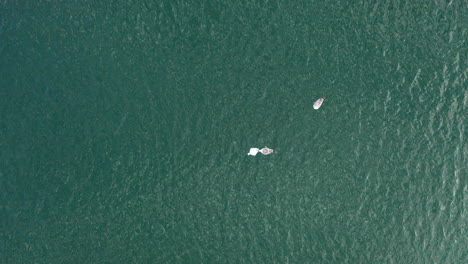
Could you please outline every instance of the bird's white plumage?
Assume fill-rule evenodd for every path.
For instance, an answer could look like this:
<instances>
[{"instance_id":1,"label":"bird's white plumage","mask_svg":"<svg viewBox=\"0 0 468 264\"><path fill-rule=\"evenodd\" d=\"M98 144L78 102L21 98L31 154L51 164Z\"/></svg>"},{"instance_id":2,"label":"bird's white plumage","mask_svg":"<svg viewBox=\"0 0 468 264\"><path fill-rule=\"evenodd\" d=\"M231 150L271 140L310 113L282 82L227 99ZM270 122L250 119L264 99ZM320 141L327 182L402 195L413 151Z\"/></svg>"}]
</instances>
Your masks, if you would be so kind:
<instances>
[{"instance_id":1,"label":"bird's white plumage","mask_svg":"<svg viewBox=\"0 0 468 264\"><path fill-rule=\"evenodd\" d=\"M255 156L260 150L257 148L251 148L248 154L249 155Z\"/></svg>"},{"instance_id":2,"label":"bird's white plumage","mask_svg":"<svg viewBox=\"0 0 468 264\"><path fill-rule=\"evenodd\" d=\"M325 98L323 97L314 102L313 108L316 110L318 110L321 106Z\"/></svg>"}]
</instances>

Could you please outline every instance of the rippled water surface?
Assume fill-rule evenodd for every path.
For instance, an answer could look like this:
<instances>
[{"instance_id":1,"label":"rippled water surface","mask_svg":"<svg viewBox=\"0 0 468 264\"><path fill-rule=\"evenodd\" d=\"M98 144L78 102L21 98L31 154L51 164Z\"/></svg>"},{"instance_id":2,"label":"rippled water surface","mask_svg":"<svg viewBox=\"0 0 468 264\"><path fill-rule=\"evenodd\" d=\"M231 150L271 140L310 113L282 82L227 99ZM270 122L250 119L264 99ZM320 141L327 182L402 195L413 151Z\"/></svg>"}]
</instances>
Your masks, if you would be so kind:
<instances>
[{"instance_id":1,"label":"rippled water surface","mask_svg":"<svg viewBox=\"0 0 468 264\"><path fill-rule=\"evenodd\" d=\"M467 157L466 130L468 107L467 68L468 9L465 1L322 1L67 1L0 1L0 174L2 230L0 248L2 263L463 263L467 256ZM278 151L276 155L248 157L249 148L267 146ZM312 110L313 101L326 97L320 110Z\"/></svg>"}]
</instances>

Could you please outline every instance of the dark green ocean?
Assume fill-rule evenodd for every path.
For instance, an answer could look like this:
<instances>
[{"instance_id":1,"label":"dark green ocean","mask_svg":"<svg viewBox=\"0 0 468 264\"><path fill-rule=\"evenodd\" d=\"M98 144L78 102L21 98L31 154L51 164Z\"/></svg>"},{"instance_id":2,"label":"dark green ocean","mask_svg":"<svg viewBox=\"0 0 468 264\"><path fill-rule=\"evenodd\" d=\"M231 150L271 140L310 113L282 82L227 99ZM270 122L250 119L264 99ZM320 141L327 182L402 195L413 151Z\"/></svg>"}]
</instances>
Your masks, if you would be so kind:
<instances>
[{"instance_id":1,"label":"dark green ocean","mask_svg":"<svg viewBox=\"0 0 468 264\"><path fill-rule=\"evenodd\" d=\"M0 263L438 263L467 263L468 251L468 149L466 128L468 123L468 5L466 1L350 1L160 0L88 1L68 0L0 1ZM278 151L274 155L247 156L249 148L267 146ZM327 97L319 111L311 107L319 97Z\"/></svg>"}]
</instances>

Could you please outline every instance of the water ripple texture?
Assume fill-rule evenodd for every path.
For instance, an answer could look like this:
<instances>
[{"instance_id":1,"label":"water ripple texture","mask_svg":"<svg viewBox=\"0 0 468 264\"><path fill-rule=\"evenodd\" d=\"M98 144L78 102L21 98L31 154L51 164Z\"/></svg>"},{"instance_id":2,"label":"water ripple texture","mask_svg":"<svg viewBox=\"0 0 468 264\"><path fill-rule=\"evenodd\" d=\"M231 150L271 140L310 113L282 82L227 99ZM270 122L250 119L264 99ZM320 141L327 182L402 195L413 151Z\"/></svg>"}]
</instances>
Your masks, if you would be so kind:
<instances>
[{"instance_id":1,"label":"water ripple texture","mask_svg":"<svg viewBox=\"0 0 468 264\"><path fill-rule=\"evenodd\" d=\"M1 263L465 263L467 244L467 158L466 129L468 108L467 5L464 1L252 1L142 1L120 0L108 2L84 1L0 1L0 177L2 230L0 248ZM273 147L275 155L246 156L250 147ZM320 110L313 110L313 102L322 97L326 98Z\"/></svg>"}]
</instances>

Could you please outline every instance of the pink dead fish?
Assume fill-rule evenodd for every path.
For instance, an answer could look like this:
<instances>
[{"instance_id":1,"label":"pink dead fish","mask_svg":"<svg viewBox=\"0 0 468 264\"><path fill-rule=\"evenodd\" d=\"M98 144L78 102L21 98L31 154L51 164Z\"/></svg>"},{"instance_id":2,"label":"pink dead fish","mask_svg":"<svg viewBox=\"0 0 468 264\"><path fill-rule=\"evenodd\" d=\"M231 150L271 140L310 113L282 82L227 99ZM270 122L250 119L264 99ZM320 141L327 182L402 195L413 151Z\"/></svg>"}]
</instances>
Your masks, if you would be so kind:
<instances>
[{"instance_id":1,"label":"pink dead fish","mask_svg":"<svg viewBox=\"0 0 468 264\"><path fill-rule=\"evenodd\" d=\"M322 104L325 99L325 97L323 97L321 98L316 101L315 102L313 106L314 109L317 110L321 107Z\"/></svg>"},{"instance_id":2,"label":"pink dead fish","mask_svg":"<svg viewBox=\"0 0 468 264\"><path fill-rule=\"evenodd\" d=\"M249 155L256 156L257 153L262 153L263 155L267 155L271 154L275 152L274 150L267 147L261 149L255 148L251 148L248 154Z\"/></svg>"},{"instance_id":3,"label":"pink dead fish","mask_svg":"<svg viewBox=\"0 0 468 264\"><path fill-rule=\"evenodd\" d=\"M260 151L262 154L267 155L274 153L274 150L269 148L265 146L265 148L260 149Z\"/></svg>"}]
</instances>

